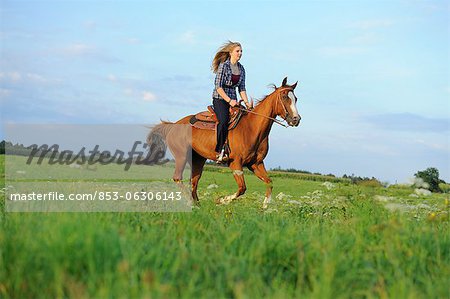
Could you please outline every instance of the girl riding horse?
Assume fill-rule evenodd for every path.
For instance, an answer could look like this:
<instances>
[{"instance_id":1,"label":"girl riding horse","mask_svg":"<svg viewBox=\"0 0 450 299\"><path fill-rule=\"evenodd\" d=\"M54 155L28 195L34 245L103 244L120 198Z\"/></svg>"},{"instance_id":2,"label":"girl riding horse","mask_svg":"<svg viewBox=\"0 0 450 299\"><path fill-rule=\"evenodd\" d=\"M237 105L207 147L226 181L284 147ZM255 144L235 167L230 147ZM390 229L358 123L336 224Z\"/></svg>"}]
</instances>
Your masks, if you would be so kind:
<instances>
[{"instance_id":1,"label":"girl riding horse","mask_svg":"<svg viewBox=\"0 0 450 299\"><path fill-rule=\"evenodd\" d=\"M239 93L247 108L251 109L247 96L245 86L245 69L239 62L242 56L242 48L240 43L230 41L222 46L215 55L212 64L212 70L216 75L214 83L213 97L213 105L218 121L216 133L216 146L215 148L217 163L222 163L228 161L228 156L225 149L225 143L227 139L228 133L229 109L238 105L236 92L236 88L238 88Z\"/></svg>"}]
</instances>

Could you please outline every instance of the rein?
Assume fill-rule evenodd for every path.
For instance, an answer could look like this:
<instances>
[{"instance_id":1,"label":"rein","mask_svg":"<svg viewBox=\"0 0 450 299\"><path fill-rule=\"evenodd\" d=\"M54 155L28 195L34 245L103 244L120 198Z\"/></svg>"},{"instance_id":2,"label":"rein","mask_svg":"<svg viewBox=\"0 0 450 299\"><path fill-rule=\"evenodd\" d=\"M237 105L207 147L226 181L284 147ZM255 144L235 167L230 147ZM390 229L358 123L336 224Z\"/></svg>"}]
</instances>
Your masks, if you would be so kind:
<instances>
[{"instance_id":1,"label":"rein","mask_svg":"<svg viewBox=\"0 0 450 299\"><path fill-rule=\"evenodd\" d=\"M265 118L269 119L282 126L286 128L289 127L289 126L280 121L275 118L270 117L259 113L254 112L245 108L239 107L240 110L245 111L248 113L251 113ZM283 106L285 112L285 116L289 115L288 114L288 112L284 105L281 101L280 93L278 93L277 98L277 107L278 105L278 101L280 101L282 106ZM282 120L286 121L285 119Z\"/></svg>"},{"instance_id":2,"label":"rein","mask_svg":"<svg viewBox=\"0 0 450 299\"><path fill-rule=\"evenodd\" d=\"M288 128L286 127L290 127L289 126L280 121L275 118L270 117L247 109L245 108L239 107L239 109L248 113L251 113L265 118L269 119L282 126Z\"/></svg>"}]
</instances>

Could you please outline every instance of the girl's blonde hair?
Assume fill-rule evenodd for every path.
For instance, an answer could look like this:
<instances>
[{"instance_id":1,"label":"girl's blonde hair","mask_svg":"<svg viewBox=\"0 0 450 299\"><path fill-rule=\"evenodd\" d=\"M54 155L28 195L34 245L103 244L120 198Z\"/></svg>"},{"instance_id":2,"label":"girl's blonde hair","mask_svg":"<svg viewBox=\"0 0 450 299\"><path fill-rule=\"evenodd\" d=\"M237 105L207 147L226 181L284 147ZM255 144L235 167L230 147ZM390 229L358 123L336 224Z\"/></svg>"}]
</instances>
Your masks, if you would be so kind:
<instances>
[{"instance_id":1,"label":"girl's blonde hair","mask_svg":"<svg viewBox=\"0 0 450 299\"><path fill-rule=\"evenodd\" d=\"M230 54L234 48L238 46L242 48L241 43L237 42L228 41L228 42L224 44L220 47L215 55L213 60L212 63L212 67L213 73L217 73L218 67L220 63L222 63L227 60L230 56Z\"/></svg>"}]
</instances>

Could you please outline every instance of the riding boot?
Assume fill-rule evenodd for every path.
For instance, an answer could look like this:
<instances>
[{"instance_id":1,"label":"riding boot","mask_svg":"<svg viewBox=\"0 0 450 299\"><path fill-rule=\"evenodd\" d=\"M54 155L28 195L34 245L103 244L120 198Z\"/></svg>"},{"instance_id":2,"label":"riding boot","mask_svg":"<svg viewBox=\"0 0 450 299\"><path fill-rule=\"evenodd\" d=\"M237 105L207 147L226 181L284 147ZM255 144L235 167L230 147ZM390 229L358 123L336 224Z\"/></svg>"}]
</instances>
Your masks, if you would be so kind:
<instances>
[{"instance_id":1,"label":"riding boot","mask_svg":"<svg viewBox=\"0 0 450 299\"><path fill-rule=\"evenodd\" d=\"M228 156L225 152L225 149L223 148L220 153L216 156L217 160L216 158L216 163L219 164L224 163L228 161Z\"/></svg>"}]
</instances>

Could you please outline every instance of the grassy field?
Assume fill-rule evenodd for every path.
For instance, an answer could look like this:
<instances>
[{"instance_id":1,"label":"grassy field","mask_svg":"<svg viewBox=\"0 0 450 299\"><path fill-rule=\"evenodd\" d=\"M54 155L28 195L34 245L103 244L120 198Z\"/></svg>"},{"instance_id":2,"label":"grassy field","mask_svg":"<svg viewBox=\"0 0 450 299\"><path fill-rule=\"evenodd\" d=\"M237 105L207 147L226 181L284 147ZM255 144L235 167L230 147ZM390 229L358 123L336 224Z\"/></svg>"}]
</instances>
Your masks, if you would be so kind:
<instances>
[{"instance_id":1,"label":"grassy field","mask_svg":"<svg viewBox=\"0 0 450 299\"><path fill-rule=\"evenodd\" d=\"M414 190L409 188L379 188L363 187L344 182L327 184L321 181L304 180L299 176L274 176L274 202L267 211L261 209L265 188L257 178L246 173L247 193L240 199L227 206L216 206L214 200L220 196L234 193L236 186L231 174L225 169L206 170L198 188L202 207L187 213L5 213L5 187L3 183L1 196L0 265L0 298L72 298L95 297L127 298L132 297L155 298L195 297L220 298L296 297L301 298L449 298L450 258L449 213L448 195L442 194L411 196ZM146 177L146 168L141 166L133 171L141 174L136 181ZM5 160L1 157L1 167L3 172Z\"/></svg>"}]
</instances>

